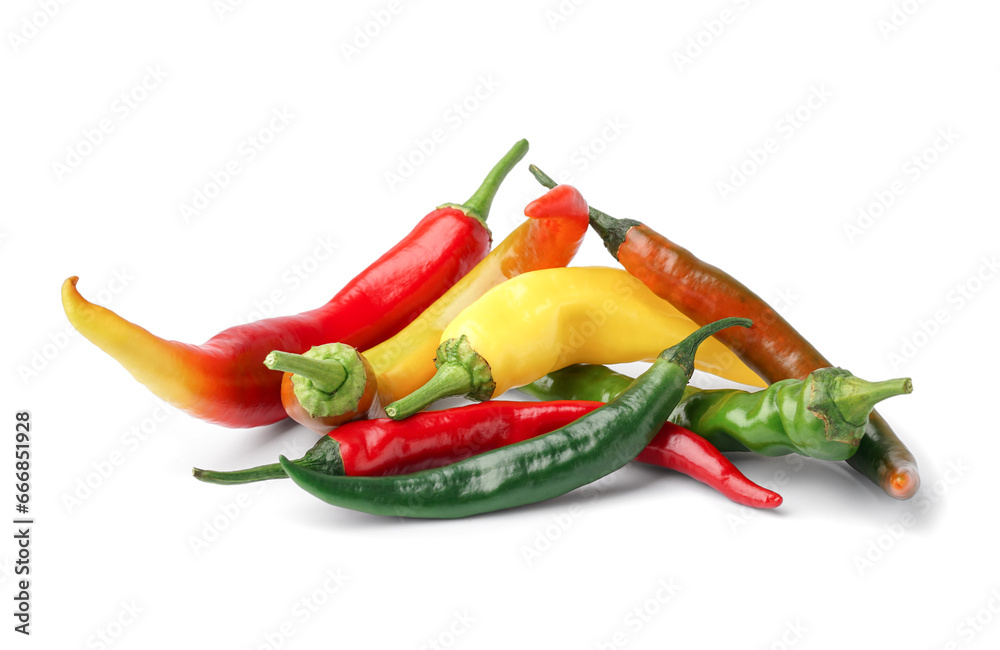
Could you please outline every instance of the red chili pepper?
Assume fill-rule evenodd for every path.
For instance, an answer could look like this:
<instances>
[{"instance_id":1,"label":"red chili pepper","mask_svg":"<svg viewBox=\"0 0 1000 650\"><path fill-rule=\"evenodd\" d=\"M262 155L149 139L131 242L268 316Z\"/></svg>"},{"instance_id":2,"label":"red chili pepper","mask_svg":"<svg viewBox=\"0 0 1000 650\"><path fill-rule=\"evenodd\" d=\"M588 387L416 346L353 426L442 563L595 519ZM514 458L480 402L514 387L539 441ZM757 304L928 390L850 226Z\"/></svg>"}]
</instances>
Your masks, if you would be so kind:
<instances>
[{"instance_id":1,"label":"red chili pepper","mask_svg":"<svg viewBox=\"0 0 1000 650\"><path fill-rule=\"evenodd\" d=\"M403 421L384 419L355 421L339 427L321 440L296 464L326 473L353 476L384 476L410 473L445 466L484 452L527 440L560 428L602 406L602 402L580 401L525 402L490 401L452 409L420 412ZM674 469L714 488L737 503L753 507L775 508L783 501L779 495L750 481L724 456L701 437L681 427L667 423L636 459L642 462ZM194 476L208 483L237 484L286 477L279 463L245 470L229 472L194 469Z\"/></svg>"},{"instance_id":2,"label":"red chili pepper","mask_svg":"<svg viewBox=\"0 0 1000 650\"><path fill-rule=\"evenodd\" d=\"M252 427L275 423L286 416L280 397L281 374L267 369L262 363L269 352L276 349L299 352L324 343L341 342L365 349L398 332L478 263L490 249L490 234L485 222L495 192L505 176L527 151L527 142L522 140L495 166L477 192L462 206L444 205L424 217L407 237L367 268L322 307L293 316L267 319L226 329L200 346L162 339L106 309L86 301L76 290L77 277L68 278L62 289L63 306L71 323L79 332L121 363L134 377L161 398L196 417L229 427Z\"/></svg>"},{"instance_id":3,"label":"red chili pepper","mask_svg":"<svg viewBox=\"0 0 1000 650\"><path fill-rule=\"evenodd\" d=\"M700 325L728 316L748 317L755 321L752 328L732 328L719 332L716 337L739 356L749 367L769 382L791 378L803 380L815 370L833 365L766 302L737 280L720 269L701 260L690 252L638 221L612 217L590 206L591 227L601 236L612 255L631 273L658 295ZM916 460L884 419L873 410L857 452L847 460L849 465L878 485L888 494L898 499L906 499L915 495L920 483ZM554 181L532 164L530 169L540 183L548 188L554 186Z\"/></svg>"},{"instance_id":4,"label":"red chili pepper","mask_svg":"<svg viewBox=\"0 0 1000 650\"><path fill-rule=\"evenodd\" d=\"M709 442L702 437L681 426L667 422L651 443L637 456L636 461L660 466L677 471L714 488L734 502L751 507L773 508L782 504L782 496L751 481L725 456Z\"/></svg>"}]
</instances>

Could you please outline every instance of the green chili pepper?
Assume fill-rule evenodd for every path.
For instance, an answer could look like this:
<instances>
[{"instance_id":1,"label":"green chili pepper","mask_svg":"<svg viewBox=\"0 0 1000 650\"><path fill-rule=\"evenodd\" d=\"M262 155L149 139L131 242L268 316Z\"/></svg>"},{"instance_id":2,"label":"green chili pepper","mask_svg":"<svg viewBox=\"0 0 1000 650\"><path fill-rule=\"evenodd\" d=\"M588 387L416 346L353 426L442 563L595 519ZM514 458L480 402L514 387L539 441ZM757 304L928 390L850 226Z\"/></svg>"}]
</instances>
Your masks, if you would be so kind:
<instances>
[{"instance_id":1,"label":"green chili pepper","mask_svg":"<svg viewBox=\"0 0 1000 650\"><path fill-rule=\"evenodd\" d=\"M717 331L735 325L750 327L750 319L726 318L700 328L678 344L662 352L647 371L640 376L618 398L563 427L535 438L487 452L447 466L404 475L387 477L357 477L335 476L300 467L283 456L279 460L286 473L296 484L327 503L375 514L430 518L458 518L550 499L592 482L616 470L635 458L657 433L681 397L691 375L697 346Z\"/></svg>"},{"instance_id":2,"label":"green chili pepper","mask_svg":"<svg viewBox=\"0 0 1000 650\"><path fill-rule=\"evenodd\" d=\"M856 452L865 430L868 417L876 403L892 396L912 392L912 384L909 378L872 383L856 377L841 368L823 368L813 372L803 380L788 379L776 382L764 390L750 393L742 390L702 390L689 385L668 420L691 430L705 438L721 451L750 451L769 456L797 453L824 460L845 460ZM565 399L599 400L620 390L630 379L603 366L593 365L575 365L552 373L520 390L544 400Z\"/></svg>"}]
</instances>

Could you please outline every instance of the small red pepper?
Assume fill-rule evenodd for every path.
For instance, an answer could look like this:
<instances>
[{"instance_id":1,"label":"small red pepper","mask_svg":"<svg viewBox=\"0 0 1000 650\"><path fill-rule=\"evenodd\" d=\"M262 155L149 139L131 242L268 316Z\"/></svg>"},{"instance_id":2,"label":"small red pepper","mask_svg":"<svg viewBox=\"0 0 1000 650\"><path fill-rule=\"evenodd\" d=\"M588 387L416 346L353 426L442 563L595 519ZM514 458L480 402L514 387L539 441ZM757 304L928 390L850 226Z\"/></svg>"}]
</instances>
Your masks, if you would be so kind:
<instances>
[{"instance_id":1,"label":"small red pepper","mask_svg":"<svg viewBox=\"0 0 1000 650\"><path fill-rule=\"evenodd\" d=\"M303 467L330 474L353 476L383 476L405 474L445 466L484 452L530 439L560 428L602 406L602 402L584 401L522 402L510 401L490 401L452 409L420 412L402 421L385 419L354 421L339 427L323 438L301 459L293 462ZM679 426L667 423L636 459L642 462L674 469L714 488L737 503L753 507L775 508L783 501L779 495L750 481L724 456L702 438ZM194 469L194 476L207 483L238 484L287 477L278 463L245 470L228 472Z\"/></svg>"},{"instance_id":2,"label":"small red pepper","mask_svg":"<svg viewBox=\"0 0 1000 650\"><path fill-rule=\"evenodd\" d=\"M751 481L725 456L709 442L702 437L681 426L667 422L651 443L637 456L636 461L660 466L677 471L712 487L731 500L745 506L761 508L773 508L782 504L782 496Z\"/></svg>"},{"instance_id":3,"label":"small red pepper","mask_svg":"<svg viewBox=\"0 0 1000 650\"><path fill-rule=\"evenodd\" d=\"M84 299L76 289L77 277L70 277L62 286L62 302L69 320L78 331L118 361L156 395L194 416L227 427L253 427L274 423L286 417L280 396L281 373L273 372L262 365L266 355L274 349L301 353L313 346L339 341L365 350L399 331L477 264L490 249L490 234L485 222L495 192L509 171L525 154L529 145L523 139L495 166L477 192L463 206L443 205L423 218L410 234L356 277L322 307L293 316L266 319L229 328L200 346L165 340L107 310Z\"/></svg>"}]
</instances>

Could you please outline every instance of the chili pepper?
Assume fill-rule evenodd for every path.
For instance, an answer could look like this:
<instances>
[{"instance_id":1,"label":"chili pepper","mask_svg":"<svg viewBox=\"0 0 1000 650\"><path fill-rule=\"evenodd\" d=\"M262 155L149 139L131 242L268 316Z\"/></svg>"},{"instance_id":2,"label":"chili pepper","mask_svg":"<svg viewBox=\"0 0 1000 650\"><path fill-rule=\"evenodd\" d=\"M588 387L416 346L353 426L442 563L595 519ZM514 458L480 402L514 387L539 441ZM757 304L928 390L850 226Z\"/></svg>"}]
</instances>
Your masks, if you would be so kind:
<instances>
[{"instance_id":1,"label":"chili pepper","mask_svg":"<svg viewBox=\"0 0 1000 650\"><path fill-rule=\"evenodd\" d=\"M621 396L565 426L531 439L480 454L450 465L397 476L381 477L358 477L336 476L299 467L281 455L279 462L293 482L327 503L375 514L430 518L457 518L523 505L553 498L594 481L624 466L650 443L681 396L691 374L698 344L721 328L737 325L750 326L749 319L725 319L701 328L676 345L663 351L648 369Z\"/></svg>"},{"instance_id":2,"label":"chili pepper","mask_svg":"<svg viewBox=\"0 0 1000 650\"><path fill-rule=\"evenodd\" d=\"M365 377L367 381L377 380L380 404L386 404L411 393L434 376L434 353L444 329L458 314L491 288L512 277L533 270L564 266L571 261L587 231L587 204L576 189L561 184L527 206L524 212L529 219L513 231L471 271L422 313L419 317L394 336L352 358L345 358L343 367L349 377ZM344 408L356 409L352 398L343 403ZM334 391L326 397L328 402L338 399ZM325 408L334 413L336 408L328 404Z\"/></svg>"},{"instance_id":3,"label":"chili pepper","mask_svg":"<svg viewBox=\"0 0 1000 650\"><path fill-rule=\"evenodd\" d=\"M293 316L266 319L229 328L200 346L165 340L107 310L84 299L76 289L77 277L70 277L62 286L62 302L69 320L78 331L122 364L134 377L161 398L196 417L229 427L250 427L270 424L286 417L280 397L281 375L262 366L263 358L274 349L300 353L315 345L338 341L366 348L396 333L483 258L490 248L490 234L485 222L494 195L507 173L525 155L528 144L522 139L495 166L477 192L462 206L444 205L424 217L407 237L367 268L322 307Z\"/></svg>"},{"instance_id":4,"label":"chili pepper","mask_svg":"<svg viewBox=\"0 0 1000 650\"><path fill-rule=\"evenodd\" d=\"M744 475L736 466L708 441L684 427L668 421L649 445L637 456L636 461L657 465L683 473L715 489L731 500L750 507L772 508L782 504L782 497L776 493L756 484ZM566 367L517 389L541 400L585 400L581 403L607 402L625 391L634 379L604 366L579 364ZM689 385L684 392L697 390Z\"/></svg>"},{"instance_id":5,"label":"chili pepper","mask_svg":"<svg viewBox=\"0 0 1000 650\"><path fill-rule=\"evenodd\" d=\"M856 453L868 416L876 403L893 396L912 392L912 381L908 378L869 383L843 369L827 367L810 373L804 380L788 379L776 382L764 390L752 393L740 390L703 390L689 385L669 420L704 437L721 451L749 451L768 456L796 453L825 460L843 460ZM598 365L575 365L560 370L518 390L543 399L593 399L611 394L630 382L630 378Z\"/></svg>"},{"instance_id":6,"label":"chili pepper","mask_svg":"<svg viewBox=\"0 0 1000 650\"><path fill-rule=\"evenodd\" d=\"M695 324L625 271L603 267L572 267L529 272L497 286L457 316L442 334L436 360L437 372L431 380L411 394L384 407L389 418L403 419L446 395L464 395L480 402L535 380L556 369L576 363L619 363L653 359L664 347L697 329ZM759 379L719 342L711 338L699 351L696 364L698 368L738 381L762 385Z\"/></svg>"},{"instance_id":7,"label":"chili pepper","mask_svg":"<svg viewBox=\"0 0 1000 650\"><path fill-rule=\"evenodd\" d=\"M298 466L331 475L364 476L383 476L405 474L455 463L473 455L536 437L566 425L601 406L601 401L561 401L539 402L491 401L451 409L421 412L402 422L384 419L351 422L321 438L301 459L290 461ZM772 508L781 504L780 495L754 484L703 438L677 425L667 422L635 460L682 472L718 490L734 501L751 507ZM288 477L279 463L243 470L225 472L194 469L194 476L202 481L221 484L241 484Z\"/></svg>"},{"instance_id":8,"label":"chili pepper","mask_svg":"<svg viewBox=\"0 0 1000 650\"><path fill-rule=\"evenodd\" d=\"M780 495L751 481L738 468L707 440L685 428L668 422L650 444L636 457L637 461L661 466L684 474L715 489L734 502L750 507L763 508L775 508L784 501Z\"/></svg>"},{"instance_id":9,"label":"chili pepper","mask_svg":"<svg viewBox=\"0 0 1000 650\"><path fill-rule=\"evenodd\" d=\"M736 390L694 390L687 394L670 419L697 432L722 451L749 451L768 456L796 453L824 460L845 460L856 453L870 414L876 403L893 396L913 392L909 378L867 382L840 368L828 367L811 372L804 380L788 379L775 382L763 391L752 393Z\"/></svg>"},{"instance_id":10,"label":"chili pepper","mask_svg":"<svg viewBox=\"0 0 1000 650\"><path fill-rule=\"evenodd\" d=\"M289 417L317 433L323 435L340 425L359 418L378 417L381 411L374 374L366 360L353 347L340 343L333 343L313 347L301 355L272 350L263 361L268 369L284 371L281 381L281 397L284 408ZM345 367L359 363L367 372L349 373Z\"/></svg>"},{"instance_id":11,"label":"chili pepper","mask_svg":"<svg viewBox=\"0 0 1000 650\"><path fill-rule=\"evenodd\" d=\"M752 330L723 332L719 339L728 346L751 368L770 383L788 378L803 379L812 371L833 365L767 303L743 284L717 267L710 265L640 222L629 219L617 219L590 207L591 226L602 238L609 251L631 273L640 279L659 296L669 301L696 323L710 322L722 314L752 317L756 324ZM919 489L920 479L916 459L883 418L874 410L870 416L858 450L847 463L896 499L909 499ZM542 185L551 187L555 182L532 164L530 170Z\"/></svg>"}]
</instances>

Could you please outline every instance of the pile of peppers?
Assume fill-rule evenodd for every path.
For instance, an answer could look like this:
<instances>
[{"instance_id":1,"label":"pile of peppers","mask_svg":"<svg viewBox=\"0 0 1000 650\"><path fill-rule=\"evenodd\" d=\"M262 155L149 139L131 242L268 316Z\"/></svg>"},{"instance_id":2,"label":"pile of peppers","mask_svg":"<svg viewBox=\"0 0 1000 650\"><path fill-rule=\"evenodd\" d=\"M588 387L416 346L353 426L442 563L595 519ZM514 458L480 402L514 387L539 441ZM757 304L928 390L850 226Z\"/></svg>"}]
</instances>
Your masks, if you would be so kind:
<instances>
[{"instance_id":1,"label":"pile of peppers","mask_svg":"<svg viewBox=\"0 0 1000 650\"><path fill-rule=\"evenodd\" d=\"M290 418L321 436L304 457L233 471L194 470L194 477L207 483L234 484L285 478L326 503L374 514L422 518L458 518L551 499L599 479L634 460L686 474L745 506L775 508L783 497L745 477L723 451L773 456L794 453L826 461L844 461L895 499L911 498L920 485L916 462L897 435L873 409L878 401L913 391L908 377L869 383L831 364L765 301L724 271L703 261L638 221L617 219L588 205L577 188L557 184L534 165L528 169L548 191L523 209L527 220L490 251L492 236L485 222L502 182L528 151L522 139L500 159L468 202L440 206L421 219L405 237L317 309L229 328L200 345L166 340L83 298L73 276L62 285L63 306L71 324L158 396L198 419L229 427L258 427ZM569 267L589 227L594 230L621 267ZM743 389L704 390L688 385L695 368L747 386ZM635 379L616 372L603 364L649 361L649 368ZM424 410L439 399L458 394L478 403L455 408ZM513 388L539 401L493 400Z\"/></svg>"}]
</instances>

